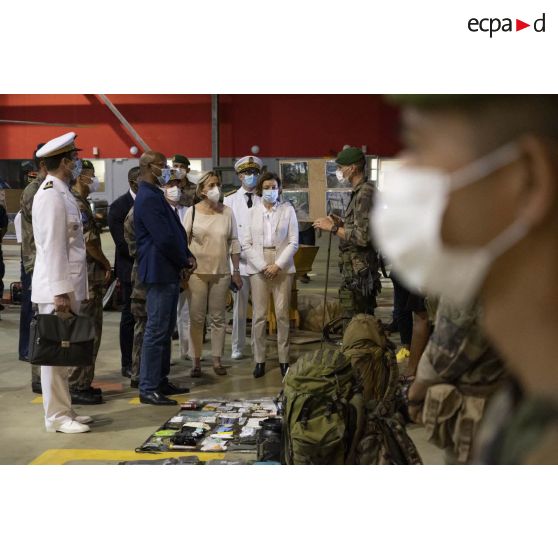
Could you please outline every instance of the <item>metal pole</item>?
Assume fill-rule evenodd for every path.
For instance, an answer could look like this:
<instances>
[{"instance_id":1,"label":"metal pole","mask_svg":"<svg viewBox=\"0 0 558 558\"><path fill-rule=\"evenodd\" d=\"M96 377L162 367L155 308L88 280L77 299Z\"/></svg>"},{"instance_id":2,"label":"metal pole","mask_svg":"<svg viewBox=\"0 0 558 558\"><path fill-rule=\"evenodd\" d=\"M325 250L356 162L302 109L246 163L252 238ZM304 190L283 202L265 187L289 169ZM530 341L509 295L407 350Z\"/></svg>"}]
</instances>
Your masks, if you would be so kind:
<instances>
[{"instance_id":1,"label":"metal pole","mask_svg":"<svg viewBox=\"0 0 558 558\"><path fill-rule=\"evenodd\" d=\"M212 164L213 168L219 167L220 163L219 142L219 94L211 94L211 114L212 146Z\"/></svg>"},{"instance_id":2,"label":"metal pole","mask_svg":"<svg viewBox=\"0 0 558 558\"><path fill-rule=\"evenodd\" d=\"M325 286L324 293L323 309L322 324L322 332L324 331L326 325L325 321L326 317L327 303L327 296L329 277L329 273L331 250L331 246L333 234L330 230L329 234L328 243L326 270ZM322 347L324 340L324 335L322 334Z\"/></svg>"},{"instance_id":3,"label":"metal pole","mask_svg":"<svg viewBox=\"0 0 558 558\"><path fill-rule=\"evenodd\" d=\"M128 132L137 143L141 146L144 151L150 151L150 148L139 135L132 125L131 125L115 106L108 98L107 95L99 94L98 96L121 123Z\"/></svg>"}]
</instances>

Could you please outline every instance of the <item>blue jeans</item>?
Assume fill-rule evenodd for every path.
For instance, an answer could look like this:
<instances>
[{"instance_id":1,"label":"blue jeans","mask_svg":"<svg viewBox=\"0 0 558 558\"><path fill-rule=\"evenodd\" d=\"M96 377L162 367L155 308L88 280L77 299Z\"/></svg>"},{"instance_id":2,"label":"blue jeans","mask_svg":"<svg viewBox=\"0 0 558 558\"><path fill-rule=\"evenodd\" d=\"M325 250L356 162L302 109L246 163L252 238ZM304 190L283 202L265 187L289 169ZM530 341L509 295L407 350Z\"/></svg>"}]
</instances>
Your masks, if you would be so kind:
<instances>
[{"instance_id":1,"label":"blue jeans","mask_svg":"<svg viewBox=\"0 0 558 558\"><path fill-rule=\"evenodd\" d=\"M30 326L32 315L31 288L32 274L26 273L21 263L21 275L22 291L21 296L20 319L19 344L19 358L24 359L28 357L30 330Z\"/></svg>"},{"instance_id":2,"label":"blue jeans","mask_svg":"<svg viewBox=\"0 0 558 558\"><path fill-rule=\"evenodd\" d=\"M177 317L177 306L179 294L179 282L175 283L157 283L147 284L147 299L146 303L147 319L141 354L139 389L141 395L152 393L168 382L168 375L170 371L171 341Z\"/></svg>"}]
</instances>

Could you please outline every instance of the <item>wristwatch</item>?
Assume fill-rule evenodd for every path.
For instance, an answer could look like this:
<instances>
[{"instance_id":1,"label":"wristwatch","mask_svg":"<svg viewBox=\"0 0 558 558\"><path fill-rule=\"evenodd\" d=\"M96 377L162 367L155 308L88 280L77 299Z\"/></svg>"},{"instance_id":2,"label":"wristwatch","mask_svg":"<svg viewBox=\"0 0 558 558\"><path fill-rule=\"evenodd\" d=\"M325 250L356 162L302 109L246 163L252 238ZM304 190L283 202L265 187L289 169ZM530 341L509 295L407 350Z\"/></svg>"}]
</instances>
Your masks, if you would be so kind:
<instances>
[{"instance_id":1,"label":"wristwatch","mask_svg":"<svg viewBox=\"0 0 558 558\"><path fill-rule=\"evenodd\" d=\"M240 273L240 269L233 269L233 273Z\"/></svg>"},{"instance_id":2,"label":"wristwatch","mask_svg":"<svg viewBox=\"0 0 558 558\"><path fill-rule=\"evenodd\" d=\"M335 223L331 229L331 233L334 234L336 234L338 232L339 228L340 227L336 224Z\"/></svg>"}]
</instances>

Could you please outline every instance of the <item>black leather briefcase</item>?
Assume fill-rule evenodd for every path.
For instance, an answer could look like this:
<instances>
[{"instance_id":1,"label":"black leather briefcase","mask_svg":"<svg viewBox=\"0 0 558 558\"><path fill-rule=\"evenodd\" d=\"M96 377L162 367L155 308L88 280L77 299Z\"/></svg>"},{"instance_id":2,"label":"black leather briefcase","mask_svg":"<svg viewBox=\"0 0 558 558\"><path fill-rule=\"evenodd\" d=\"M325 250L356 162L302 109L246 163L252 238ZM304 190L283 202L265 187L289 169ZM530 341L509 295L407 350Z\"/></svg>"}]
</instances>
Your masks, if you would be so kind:
<instances>
[{"instance_id":1,"label":"black leather briefcase","mask_svg":"<svg viewBox=\"0 0 558 558\"><path fill-rule=\"evenodd\" d=\"M30 327L29 361L34 365L57 366L85 366L92 365L94 360L94 347L95 335L94 320L90 317L73 315L68 318L62 318L53 313L51 314L36 314L32 319Z\"/></svg>"}]
</instances>

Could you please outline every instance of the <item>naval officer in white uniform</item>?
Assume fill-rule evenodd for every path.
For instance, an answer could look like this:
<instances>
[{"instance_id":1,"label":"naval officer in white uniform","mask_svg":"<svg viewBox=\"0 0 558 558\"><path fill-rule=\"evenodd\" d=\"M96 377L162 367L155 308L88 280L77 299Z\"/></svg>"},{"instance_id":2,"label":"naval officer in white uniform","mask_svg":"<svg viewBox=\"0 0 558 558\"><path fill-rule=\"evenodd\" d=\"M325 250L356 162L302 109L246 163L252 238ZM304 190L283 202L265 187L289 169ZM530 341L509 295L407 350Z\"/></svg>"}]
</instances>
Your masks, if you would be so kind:
<instances>
[{"instance_id":1,"label":"naval officer in white uniform","mask_svg":"<svg viewBox=\"0 0 558 558\"><path fill-rule=\"evenodd\" d=\"M264 163L257 157L247 156L238 160L235 165L235 170L241 182L241 186L235 193L225 197L224 204L232 209L237 225L239 239L243 237L243 232L250 224L250 210L261 203L261 198L255 195L255 189ZM246 255L241 252L239 270L232 269L232 273L239 271L241 276L243 286L234 296L232 342L232 359L237 360L243 358L246 339L246 327L247 311L250 289L249 272L248 274Z\"/></svg>"},{"instance_id":2,"label":"naval officer in white uniform","mask_svg":"<svg viewBox=\"0 0 558 558\"><path fill-rule=\"evenodd\" d=\"M87 298L88 289L85 245L80 212L74 196L70 191L70 181L80 175L80 162L75 144L76 133L70 132L47 142L37 153L37 157L43 158L48 173L34 198L32 219L36 251L36 259L32 282L32 301L38 304L39 313L46 314L53 311L78 313L81 301ZM68 367L41 366L41 378L45 416L45 424L47 432L80 433L90 431L88 424L93 421L89 416L79 416L72 410L68 379Z\"/></svg>"}]
</instances>

